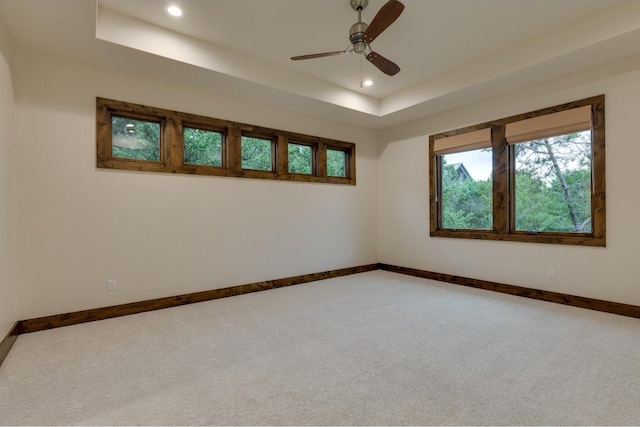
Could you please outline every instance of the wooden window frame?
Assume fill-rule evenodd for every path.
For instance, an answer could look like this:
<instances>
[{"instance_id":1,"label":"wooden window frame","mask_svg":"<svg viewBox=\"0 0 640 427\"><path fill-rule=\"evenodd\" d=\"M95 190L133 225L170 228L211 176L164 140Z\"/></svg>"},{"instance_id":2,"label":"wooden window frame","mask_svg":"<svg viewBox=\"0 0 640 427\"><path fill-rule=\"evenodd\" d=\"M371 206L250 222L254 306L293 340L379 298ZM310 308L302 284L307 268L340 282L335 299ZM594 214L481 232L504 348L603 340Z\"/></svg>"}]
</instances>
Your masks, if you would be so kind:
<instances>
[{"instance_id":1,"label":"wooden window frame","mask_svg":"<svg viewBox=\"0 0 640 427\"><path fill-rule=\"evenodd\" d=\"M355 156L355 144L347 142L296 133L163 109L97 97L96 102L96 168L151 172L187 174L307 182L356 185ZM125 159L114 157L112 153L112 137L111 116L116 116L160 123L160 161ZM193 165L184 163L184 127L194 128L209 131L222 133L222 166ZM242 169L241 148L242 136L272 140L272 171ZM313 155L312 174L288 173L288 142L311 146ZM327 147L345 151L347 160L346 169L347 177L327 177L326 152Z\"/></svg>"},{"instance_id":2,"label":"wooden window frame","mask_svg":"<svg viewBox=\"0 0 640 427\"><path fill-rule=\"evenodd\" d=\"M593 97L531 112L429 136L429 159L430 237L440 237L491 240L606 247L605 143L605 95ZM592 184L591 207L592 231L588 233L546 232L515 231L515 159L513 145L509 146L506 141L505 130L507 124L581 107L591 105L592 163ZM442 173L441 162L434 152L435 141L439 139L476 131L490 127L493 156L493 226L491 230L447 229L441 227L441 197L440 178Z\"/></svg>"}]
</instances>

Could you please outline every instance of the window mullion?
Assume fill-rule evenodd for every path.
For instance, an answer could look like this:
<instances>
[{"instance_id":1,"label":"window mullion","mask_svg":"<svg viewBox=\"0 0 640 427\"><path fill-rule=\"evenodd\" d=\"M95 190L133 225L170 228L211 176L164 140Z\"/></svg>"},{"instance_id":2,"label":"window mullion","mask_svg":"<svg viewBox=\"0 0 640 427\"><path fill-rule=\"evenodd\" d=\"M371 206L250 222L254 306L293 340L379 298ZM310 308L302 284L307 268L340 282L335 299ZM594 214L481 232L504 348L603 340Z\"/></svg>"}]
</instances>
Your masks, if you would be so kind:
<instances>
[{"instance_id":1,"label":"window mullion","mask_svg":"<svg viewBox=\"0 0 640 427\"><path fill-rule=\"evenodd\" d=\"M509 183L509 174L510 168L508 152L508 147L505 137L505 126L492 126L493 170L493 229L495 233L502 234L508 234L510 219L509 211L511 195Z\"/></svg>"},{"instance_id":2,"label":"window mullion","mask_svg":"<svg viewBox=\"0 0 640 427\"><path fill-rule=\"evenodd\" d=\"M234 174L240 174L242 169L241 164L241 129L237 126L229 126L228 130L227 145L227 156L228 164L230 172Z\"/></svg>"},{"instance_id":3,"label":"window mullion","mask_svg":"<svg viewBox=\"0 0 640 427\"><path fill-rule=\"evenodd\" d=\"M605 219L606 215L605 178L605 114L604 95L602 99L592 104L592 182L593 193L592 198L592 229L595 238L602 241L604 246L606 231L606 223Z\"/></svg>"},{"instance_id":4,"label":"window mullion","mask_svg":"<svg viewBox=\"0 0 640 427\"><path fill-rule=\"evenodd\" d=\"M178 168L184 165L184 153L183 132L182 121L170 117L165 120L165 131L161 143L166 161L170 169Z\"/></svg>"},{"instance_id":5,"label":"window mullion","mask_svg":"<svg viewBox=\"0 0 640 427\"><path fill-rule=\"evenodd\" d=\"M318 150L317 165L317 172L319 177L323 178L327 178L327 145L323 142L319 142L317 150Z\"/></svg>"},{"instance_id":6,"label":"window mullion","mask_svg":"<svg viewBox=\"0 0 640 427\"><path fill-rule=\"evenodd\" d=\"M289 173L289 166L288 150L289 138L281 133L278 134L277 143L278 146L276 151L277 159L277 166L276 173L280 176L287 176Z\"/></svg>"}]
</instances>

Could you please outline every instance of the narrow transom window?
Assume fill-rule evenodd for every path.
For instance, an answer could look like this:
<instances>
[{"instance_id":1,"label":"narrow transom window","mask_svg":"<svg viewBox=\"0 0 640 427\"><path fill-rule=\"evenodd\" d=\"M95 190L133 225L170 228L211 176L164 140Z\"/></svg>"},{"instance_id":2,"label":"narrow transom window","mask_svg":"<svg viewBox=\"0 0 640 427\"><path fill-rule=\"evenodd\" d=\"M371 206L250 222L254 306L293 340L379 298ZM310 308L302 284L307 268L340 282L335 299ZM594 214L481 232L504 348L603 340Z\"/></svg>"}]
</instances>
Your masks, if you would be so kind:
<instances>
[{"instance_id":1,"label":"narrow transom window","mask_svg":"<svg viewBox=\"0 0 640 427\"><path fill-rule=\"evenodd\" d=\"M327 175L333 177L347 177L346 167L347 161L347 156L345 151L341 150L331 149L327 149Z\"/></svg>"},{"instance_id":2,"label":"narrow transom window","mask_svg":"<svg viewBox=\"0 0 640 427\"><path fill-rule=\"evenodd\" d=\"M116 158L124 159L160 161L160 123L156 122L140 120L126 117L113 115L111 118L112 140L112 156Z\"/></svg>"},{"instance_id":3,"label":"narrow transom window","mask_svg":"<svg viewBox=\"0 0 640 427\"><path fill-rule=\"evenodd\" d=\"M312 146L294 143L288 143L288 166L290 174L291 173L311 175L313 171L313 151Z\"/></svg>"},{"instance_id":4,"label":"narrow transom window","mask_svg":"<svg viewBox=\"0 0 640 427\"><path fill-rule=\"evenodd\" d=\"M191 127L184 127L183 131L184 149L184 164L222 167L222 144L223 134L220 132L212 131Z\"/></svg>"},{"instance_id":5,"label":"narrow transom window","mask_svg":"<svg viewBox=\"0 0 640 427\"><path fill-rule=\"evenodd\" d=\"M269 139L265 139L257 137L242 136L241 143L242 169L269 171L273 171L273 141Z\"/></svg>"},{"instance_id":6,"label":"narrow transom window","mask_svg":"<svg viewBox=\"0 0 640 427\"><path fill-rule=\"evenodd\" d=\"M356 147L353 143L253 125L102 98L96 98L96 166L100 168L176 174L189 174L238 178L337 184L356 185Z\"/></svg>"}]
</instances>

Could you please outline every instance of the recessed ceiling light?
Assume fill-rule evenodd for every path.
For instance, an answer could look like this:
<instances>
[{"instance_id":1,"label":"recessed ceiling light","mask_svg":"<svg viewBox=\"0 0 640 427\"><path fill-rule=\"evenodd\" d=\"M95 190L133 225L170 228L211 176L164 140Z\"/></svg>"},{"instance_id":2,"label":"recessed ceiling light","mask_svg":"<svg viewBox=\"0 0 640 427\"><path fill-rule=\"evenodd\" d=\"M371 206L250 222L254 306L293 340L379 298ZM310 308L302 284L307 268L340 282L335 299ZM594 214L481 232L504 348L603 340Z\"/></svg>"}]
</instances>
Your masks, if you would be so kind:
<instances>
[{"instance_id":1,"label":"recessed ceiling light","mask_svg":"<svg viewBox=\"0 0 640 427\"><path fill-rule=\"evenodd\" d=\"M182 11L178 6L172 5L167 8L167 12L173 16L178 17L182 16L183 12Z\"/></svg>"},{"instance_id":2,"label":"recessed ceiling light","mask_svg":"<svg viewBox=\"0 0 640 427\"><path fill-rule=\"evenodd\" d=\"M362 85L368 87L368 86L372 86L373 85L373 81L371 80L366 80L362 82Z\"/></svg>"}]
</instances>

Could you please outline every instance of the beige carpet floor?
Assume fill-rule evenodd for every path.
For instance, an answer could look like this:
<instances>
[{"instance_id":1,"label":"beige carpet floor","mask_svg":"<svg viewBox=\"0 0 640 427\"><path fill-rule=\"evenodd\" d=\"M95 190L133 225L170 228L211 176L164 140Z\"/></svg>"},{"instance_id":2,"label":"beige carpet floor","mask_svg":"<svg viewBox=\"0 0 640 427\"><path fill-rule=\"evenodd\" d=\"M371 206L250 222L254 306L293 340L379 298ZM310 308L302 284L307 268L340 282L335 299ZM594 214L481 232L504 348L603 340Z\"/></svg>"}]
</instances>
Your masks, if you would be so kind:
<instances>
[{"instance_id":1,"label":"beige carpet floor","mask_svg":"<svg viewBox=\"0 0 640 427\"><path fill-rule=\"evenodd\" d=\"M409 277L382 271L367 273L25 335L20 336L0 370L0 424L31 425L640 425L640 320Z\"/></svg>"}]
</instances>

